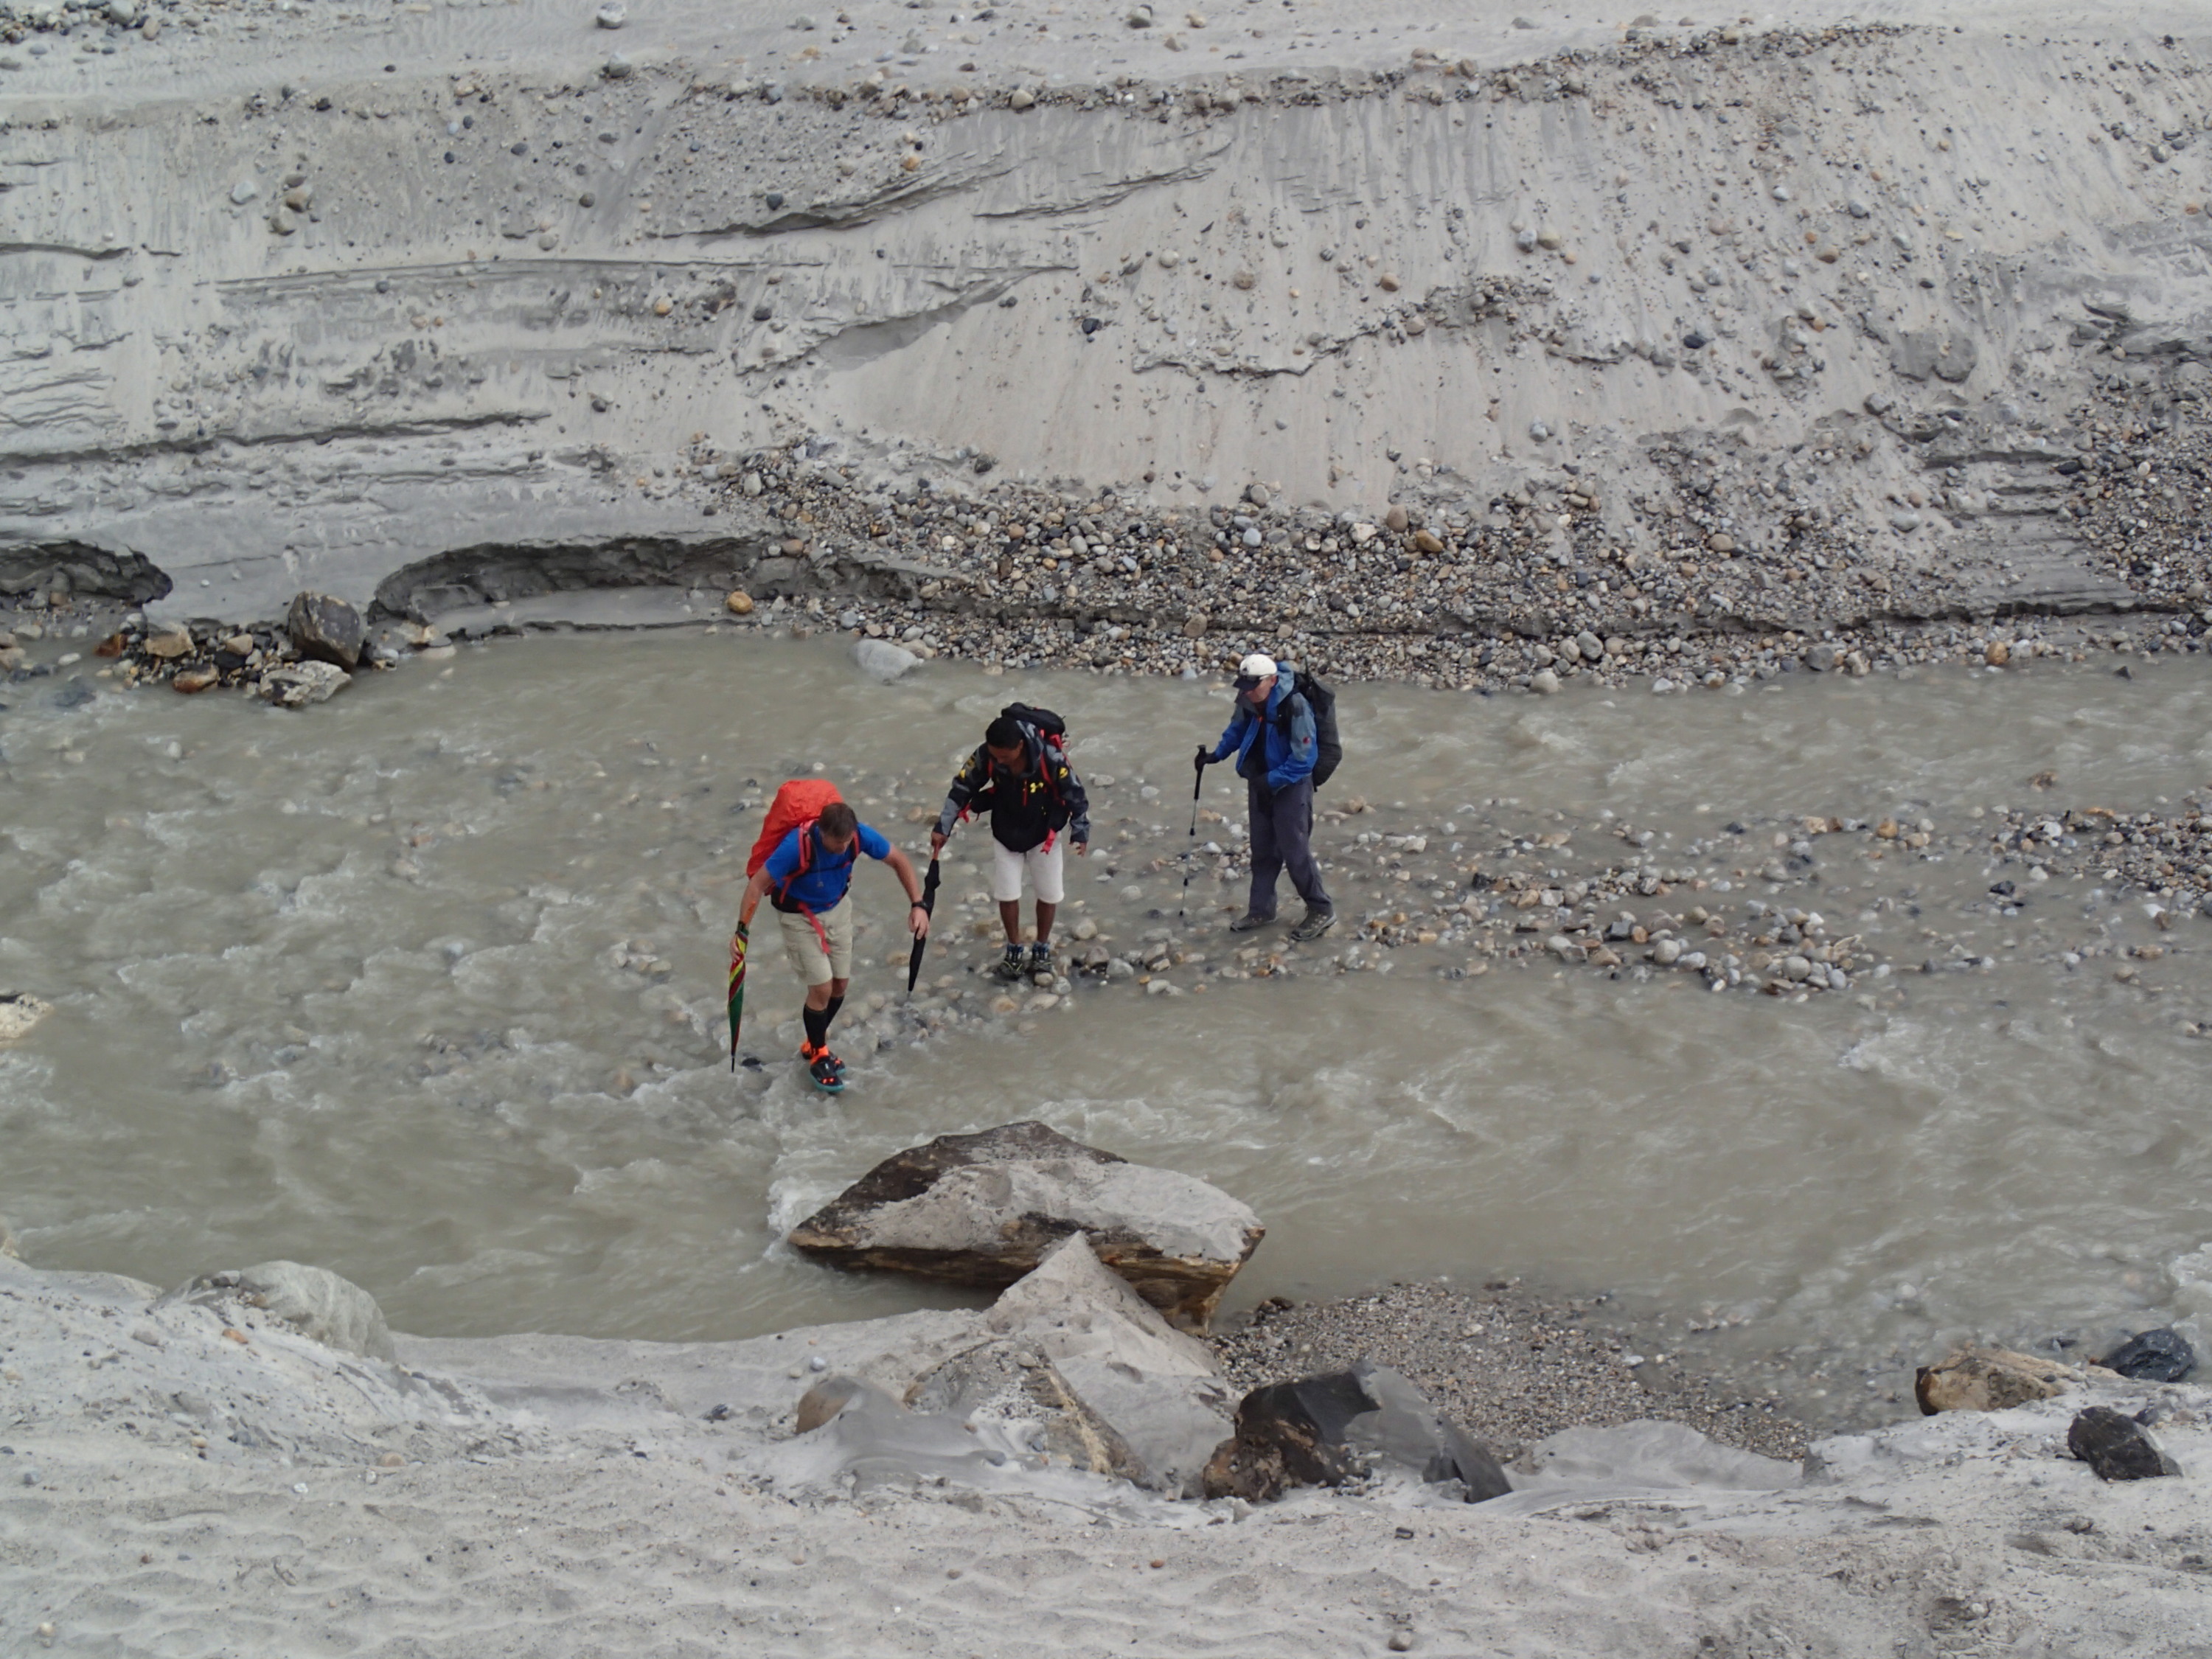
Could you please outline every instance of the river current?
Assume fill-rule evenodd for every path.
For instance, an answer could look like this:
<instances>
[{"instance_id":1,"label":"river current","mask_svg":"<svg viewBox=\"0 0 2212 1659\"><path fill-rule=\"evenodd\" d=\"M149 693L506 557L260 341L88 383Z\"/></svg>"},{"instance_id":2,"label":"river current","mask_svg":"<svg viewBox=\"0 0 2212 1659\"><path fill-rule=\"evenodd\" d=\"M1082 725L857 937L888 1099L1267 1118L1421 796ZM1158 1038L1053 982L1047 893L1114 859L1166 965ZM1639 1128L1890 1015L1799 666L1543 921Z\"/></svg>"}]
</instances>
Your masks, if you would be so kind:
<instances>
[{"instance_id":1,"label":"river current","mask_svg":"<svg viewBox=\"0 0 2212 1659\"><path fill-rule=\"evenodd\" d=\"M2201 917L2156 932L2140 898L2064 880L2010 914L1987 902L1990 871L1944 835L2028 799L2130 807L2181 796L2212 776L2212 682L2197 662L1869 678L1798 676L1724 694L1484 698L1395 686L1343 689L1347 763L1323 799L1368 806L1316 829L1346 924L1273 978L1246 977L1221 927L1242 878L1194 846L1234 851L1229 779L1209 775L1209 820L1189 838L1190 753L1227 715L1219 684L1013 673L938 661L889 686L866 678L839 644L726 632L506 640L372 677L304 714L233 697L107 690L70 707L69 676L6 689L0 736L0 988L39 994L55 1012L0 1058L0 1206L34 1261L175 1282L206 1269L285 1256L327 1265L373 1291L395 1327L433 1335L534 1330L706 1340L959 1299L957 1291L830 1273L793 1256L780 1233L885 1153L932 1136L1030 1116L1126 1156L1196 1173L1252 1203L1270 1231L1228 1305L1438 1274L1527 1282L1716 1325L1742 1355L1909 1356L1948 1336L2079 1340L2212 1313L2209 1045L2187 1028L2212 1011ZM756 950L744 1072L727 1069L721 975L746 853L776 780L817 767L917 859L952 766L1000 704L1018 696L1067 715L1100 830L1092 858L1071 861L1063 944L1085 921L1115 951L1172 931L1181 964L1008 1007L978 971L996 954L978 826L953 842L916 1025L899 1017L902 900L884 872L860 871L861 963L840 1035L854 1086L828 1100L792 1064L798 991L778 949ZM1461 901L1468 863L1552 823L1596 853L1609 826L1633 823L1706 877L1717 909L1766 890L1729 878L1716 836L1813 814L1935 824L1934 859L1815 861L1820 907L1859 926L1896 969L1810 999L1708 993L1697 979L1361 944L1360 916ZM2166 954L2130 981L2067 946L2156 939ZM1358 833L1423 842L1419 857L1364 858Z\"/></svg>"}]
</instances>

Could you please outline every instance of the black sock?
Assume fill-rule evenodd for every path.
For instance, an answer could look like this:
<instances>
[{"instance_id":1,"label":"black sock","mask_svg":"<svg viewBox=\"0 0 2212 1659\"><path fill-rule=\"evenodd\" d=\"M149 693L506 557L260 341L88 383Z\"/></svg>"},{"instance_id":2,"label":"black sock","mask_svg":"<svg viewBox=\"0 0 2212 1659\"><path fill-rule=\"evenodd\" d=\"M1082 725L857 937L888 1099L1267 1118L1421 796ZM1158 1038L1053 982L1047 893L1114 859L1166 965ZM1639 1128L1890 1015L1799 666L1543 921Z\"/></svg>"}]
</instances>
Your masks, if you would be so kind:
<instances>
[{"instance_id":1,"label":"black sock","mask_svg":"<svg viewBox=\"0 0 2212 1659\"><path fill-rule=\"evenodd\" d=\"M823 1036L822 1040L825 1042L830 1024L835 1020L845 1000L842 995L832 997L823 1012L822 1021Z\"/></svg>"},{"instance_id":2,"label":"black sock","mask_svg":"<svg viewBox=\"0 0 2212 1659\"><path fill-rule=\"evenodd\" d=\"M803 1011L803 1019L809 1047L818 1048L825 1046L830 1016L830 1010L818 1010L808 1006Z\"/></svg>"}]
</instances>

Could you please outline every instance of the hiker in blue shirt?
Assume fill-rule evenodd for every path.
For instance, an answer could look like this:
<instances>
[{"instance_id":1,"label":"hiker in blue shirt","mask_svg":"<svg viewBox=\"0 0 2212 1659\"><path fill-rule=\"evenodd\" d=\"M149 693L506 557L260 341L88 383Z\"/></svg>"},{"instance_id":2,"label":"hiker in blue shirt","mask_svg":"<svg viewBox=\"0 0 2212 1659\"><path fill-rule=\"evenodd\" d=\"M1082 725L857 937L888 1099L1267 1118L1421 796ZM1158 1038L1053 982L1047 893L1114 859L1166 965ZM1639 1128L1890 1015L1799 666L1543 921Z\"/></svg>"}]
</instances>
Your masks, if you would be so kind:
<instances>
[{"instance_id":1,"label":"hiker in blue shirt","mask_svg":"<svg viewBox=\"0 0 2212 1659\"><path fill-rule=\"evenodd\" d=\"M910 860L875 829L860 822L849 804L833 800L811 823L802 823L787 833L748 884L741 907L740 925L748 930L760 901L765 895L777 913L788 959L808 989L803 1016L806 1038L800 1052L817 1085L832 1093L842 1088L844 1063L828 1047L827 1035L848 988L853 941L853 917L848 892L860 854L887 863L910 898L909 930L916 939L927 936L930 918L921 904L921 887Z\"/></svg>"},{"instance_id":2,"label":"hiker in blue shirt","mask_svg":"<svg viewBox=\"0 0 2212 1659\"><path fill-rule=\"evenodd\" d=\"M1257 652L1243 659L1236 681L1236 711L1217 746L1196 750L1199 768L1237 757L1237 773L1247 780L1252 868L1249 911L1230 925L1234 933L1268 926L1275 919L1277 877L1286 867L1307 909L1290 936L1299 942L1318 938L1335 924L1335 914L1310 851L1315 769L1320 753L1314 710L1291 682L1286 684L1273 658Z\"/></svg>"}]
</instances>

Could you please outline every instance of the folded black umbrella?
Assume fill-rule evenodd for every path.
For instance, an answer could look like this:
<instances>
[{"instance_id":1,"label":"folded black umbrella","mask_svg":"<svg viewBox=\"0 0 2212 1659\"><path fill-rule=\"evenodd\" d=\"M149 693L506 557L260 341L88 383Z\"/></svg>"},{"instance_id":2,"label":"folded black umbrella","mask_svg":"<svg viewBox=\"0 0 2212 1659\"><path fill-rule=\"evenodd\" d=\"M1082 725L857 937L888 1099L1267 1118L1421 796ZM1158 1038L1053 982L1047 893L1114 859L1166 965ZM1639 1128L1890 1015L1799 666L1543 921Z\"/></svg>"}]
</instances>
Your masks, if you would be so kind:
<instances>
[{"instance_id":1,"label":"folded black umbrella","mask_svg":"<svg viewBox=\"0 0 2212 1659\"><path fill-rule=\"evenodd\" d=\"M939 859L933 854L927 872L923 894L920 902L926 915L933 915L933 905L939 889L940 876ZM911 950L907 991L910 998L917 981L927 944L927 935L915 938Z\"/></svg>"}]
</instances>

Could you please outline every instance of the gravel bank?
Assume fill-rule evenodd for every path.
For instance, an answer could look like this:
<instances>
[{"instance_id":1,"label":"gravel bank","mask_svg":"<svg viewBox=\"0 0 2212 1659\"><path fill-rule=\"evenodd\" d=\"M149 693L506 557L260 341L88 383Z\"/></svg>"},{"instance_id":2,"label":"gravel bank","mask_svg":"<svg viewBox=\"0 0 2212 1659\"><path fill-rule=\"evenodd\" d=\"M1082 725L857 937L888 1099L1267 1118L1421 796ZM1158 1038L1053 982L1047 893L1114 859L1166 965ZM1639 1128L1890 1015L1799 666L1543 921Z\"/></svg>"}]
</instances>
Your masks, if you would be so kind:
<instances>
[{"instance_id":1,"label":"gravel bank","mask_svg":"<svg viewBox=\"0 0 2212 1659\"><path fill-rule=\"evenodd\" d=\"M1722 1375L1656 1351L1607 1326L1607 1299L1544 1300L1499 1282L1474 1292L1434 1282L1389 1286L1369 1295L1296 1305L1274 1297L1255 1310L1248 1323L1212 1339L1225 1374L1239 1390L1346 1367L1363 1358L1404 1372L1438 1407L1510 1460L1532 1443L1565 1429L1658 1419L1686 1424L1718 1442L1783 1460L1801 1459L1812 1436L1768 1389L1748 1389Z\"/></svg>"}]
</instances>

